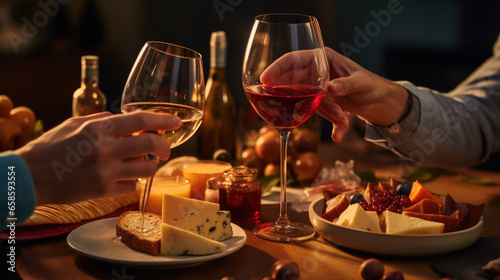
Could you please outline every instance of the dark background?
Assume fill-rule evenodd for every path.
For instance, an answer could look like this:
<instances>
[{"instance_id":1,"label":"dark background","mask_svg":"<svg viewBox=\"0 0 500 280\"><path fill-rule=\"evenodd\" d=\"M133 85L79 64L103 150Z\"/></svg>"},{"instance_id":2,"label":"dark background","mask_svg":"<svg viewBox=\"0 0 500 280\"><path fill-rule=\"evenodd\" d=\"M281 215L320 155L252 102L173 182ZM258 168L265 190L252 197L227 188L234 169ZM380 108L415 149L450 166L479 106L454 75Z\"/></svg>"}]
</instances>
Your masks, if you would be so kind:
<instances>
[{"instance_id":1,"label":"dark background","mask_svg":"<svg viewBox=\"0 0 500 280\"><path fill-rule=\"evenodd\" d=\"M408 80L416 84L442 91L449 91L491 54L492 47L500 31L500 1L432 0L393 0L375 1L353 0L274 1L256 0L209 0L205 1L121 0L92 1L88 0L58 0L33 1L21 0L3 0L0 4L0 94L9 95L16 106L22 105L31 107L43 122L46 130L71 116L71 104L73 91L80 86L80 56L86 54L100 55L100 87L107 96L109 110L118 114L121 94L126 80L137 55L145 42L149 40L158 40L182 45L198 51L204 56L205 77L208 78L209 52L209 39L212 31L226 30L228 41L228 80L238 107L245 108L249 106L241 87L241 68L244 51L254 18L257 14L276 12L290 12L314 15L318 18L326 45L342 53L341 44L356 47L356 31L372 26L370 40L349 57L369 70L393 80ZM19 45L16 53L12 43L12 32L23 35L22 28L26 28L27 22L36 28ZM387 18L382 26L373 15L388 11L390 5L397 5L399 12ZM328 141L331 126L323 123L322 140ZM45 8L39 3L46 3Z\"/></svg>"}]
</instances>

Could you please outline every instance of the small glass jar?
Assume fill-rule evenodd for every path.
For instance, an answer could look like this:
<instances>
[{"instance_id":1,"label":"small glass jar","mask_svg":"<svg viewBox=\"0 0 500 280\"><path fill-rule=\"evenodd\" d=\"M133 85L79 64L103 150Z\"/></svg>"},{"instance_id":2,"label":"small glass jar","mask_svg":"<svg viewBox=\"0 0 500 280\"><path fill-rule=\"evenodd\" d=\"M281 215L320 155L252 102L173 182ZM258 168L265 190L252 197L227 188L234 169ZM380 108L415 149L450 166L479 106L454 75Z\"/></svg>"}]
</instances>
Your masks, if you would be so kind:
<instances>
[{"instance_id":1,"label":"small glass jar","mask_svg":"<svg viewBox=\"0 0 500 280\"><path fill-rule=\"evenodd\" d=\"M238 166L225 171L223 174L224 181L220 182L219 187L219 202L221 210L227 210L231 212L231 216L236 220L254 220L259 218L261 206L261 182L257 178L257 174L256 170L243 166Z\"/></svg>"},{"instance_id":2,"label":"small glass jar","mask_svg":"<svg viewBox=\"0 0 500 280\"><path fill-rule=\"evenodd\" d=\"M219 204L219 180L215 177L211 177L213 178L208 179L206 183L205 197L205 201Z\"/></svg>"}]
</instances>

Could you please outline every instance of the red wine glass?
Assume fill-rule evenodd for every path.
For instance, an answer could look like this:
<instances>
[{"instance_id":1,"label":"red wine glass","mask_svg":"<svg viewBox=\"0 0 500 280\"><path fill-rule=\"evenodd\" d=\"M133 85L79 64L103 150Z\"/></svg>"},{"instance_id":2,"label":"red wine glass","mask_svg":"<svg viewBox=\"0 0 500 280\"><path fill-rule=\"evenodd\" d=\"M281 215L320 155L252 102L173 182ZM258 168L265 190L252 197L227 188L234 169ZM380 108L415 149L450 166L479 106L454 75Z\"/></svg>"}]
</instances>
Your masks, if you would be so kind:
<instances>
[{"instance_id":1,"label":"red wine glass","mask_svg":"<svg viewBox=\"0 0 500 280\"><path fill-rule=\"evenodd\" d=\"M314 229L308 225L289 221L287 213L286 188L287 184L287 145L290 131L304 122L315 113L325 96L329 73L328 64L321 33L317 19L312 16L296 14L267 14L256 16L247 46L243 64L242 80L246 95L252 106L261 118L280 132L280 212L278 220L274 222L259 224L253 230L254 234L262 238L275 241L290 242L306 240L314 236Z\"/></svg>"}]
</instances>

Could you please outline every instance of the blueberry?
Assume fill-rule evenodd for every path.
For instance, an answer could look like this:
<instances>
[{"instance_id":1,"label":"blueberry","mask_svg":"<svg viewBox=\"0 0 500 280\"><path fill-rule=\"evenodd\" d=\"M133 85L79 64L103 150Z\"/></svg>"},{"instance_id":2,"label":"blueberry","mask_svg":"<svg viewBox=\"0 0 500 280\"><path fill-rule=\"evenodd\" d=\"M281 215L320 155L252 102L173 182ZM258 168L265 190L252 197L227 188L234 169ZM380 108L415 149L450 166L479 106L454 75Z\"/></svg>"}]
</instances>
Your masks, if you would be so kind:
<instances>
[{"instance_id":1,"label":"blueberry","mask_svg":"<svg viewBox=\"0 0 500 280\"><path fill-rule=\"evenodd\" d=\"M403 182L405 183L401 183L397 188L397 193L400 195L404 195L409 196L411 192L412 186L412 184L408 182Z\"/></svg>"},{"instance_id":2,"label":"blueberry","mask_svg":"<svg viewBox=\"0 0 500 280\"><path fill-rule=\"evenodd\" d=\"M350 204L352 204L359 203L364 200L364 196L362 194L358 193L353 193L355 194L351 195L350 200Z\"/></svg>"}]
</instances>

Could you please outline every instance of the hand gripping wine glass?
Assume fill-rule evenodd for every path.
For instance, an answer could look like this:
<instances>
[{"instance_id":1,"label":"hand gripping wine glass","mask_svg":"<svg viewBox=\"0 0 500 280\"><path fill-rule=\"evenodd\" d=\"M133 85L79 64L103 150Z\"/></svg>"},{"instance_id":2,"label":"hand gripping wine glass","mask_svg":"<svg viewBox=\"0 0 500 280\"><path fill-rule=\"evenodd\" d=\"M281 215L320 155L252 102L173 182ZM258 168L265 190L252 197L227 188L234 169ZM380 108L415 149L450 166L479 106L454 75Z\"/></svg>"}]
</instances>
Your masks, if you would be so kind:
<instances>
[{"instance_id":1,"label":"hand gripping wine glass","mask_svg":"<svg viewBox=\"0 0 500 280\"><path fill-rule=\"evenodd\" d=\"M121 107L122 113L129 113L135 111L146 111L162 113L168 113L178 116L181 120L181 127L174 131L154 131L170 143L171 148L181 145L191 137L201 125L204 109L205 95L204 97L205 85L202 64L202 57L198 52L176 45L160 42L146 42L137 58L126 83L122 98ZM153 177L147 178L143 198L144 203L142 208L143 214L146 208L153 179Z\"/></svg>"},{"instance_id":2,"label":"hand gripping wine glass","mask_svg":"<svg viewBox=\"0 0 500 280\"><path fill-rule=\"evenodd\" d=\"M280 148L280 215L276 222L259 224L253 230L254 234L268 240L289 242L306 240L314 236L314 229L307 225L299 223L292 223L287 216L286 188L287 170L286 166L288 138L291 130L304 122L314 114L325 96L329 74L328 64L321 33L317 19L311 16L295 14L267 14L257 16L250 35L243 63L242 82L248 99L260 117L280 132L281 143Z\"/></svg>"}]
</instances>

